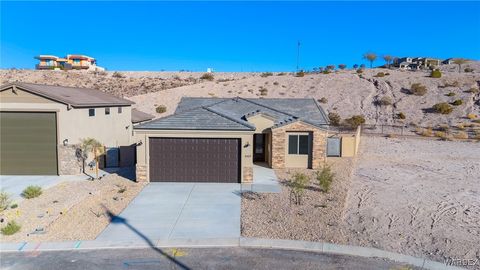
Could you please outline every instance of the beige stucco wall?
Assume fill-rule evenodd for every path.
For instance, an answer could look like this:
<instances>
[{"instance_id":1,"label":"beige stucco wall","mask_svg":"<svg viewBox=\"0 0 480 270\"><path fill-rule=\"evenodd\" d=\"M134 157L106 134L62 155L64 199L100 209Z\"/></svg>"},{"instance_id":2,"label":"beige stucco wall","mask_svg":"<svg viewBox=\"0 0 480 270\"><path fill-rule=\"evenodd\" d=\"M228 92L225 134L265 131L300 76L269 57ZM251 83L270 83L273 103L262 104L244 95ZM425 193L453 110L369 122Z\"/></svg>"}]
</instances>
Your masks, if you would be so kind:
<instances>
[{"instance_id":1,"label":"beige stucco wall","mask_svg":"<svg viewBox=\"0 0 480 270\"><path fill-rule=\"evenodd\" d=\"M242 182L251 182L252 178L251 169L253 165L252 157L253 149L253 131L203 131L181 130L135 130L134 143L140 143L142 144L137 146L137 181L149 181L149 138L160 137L172 137L195 138L237 138L241 139L241 167L240 169Z\"/></svg>"},{"instance_id":2,"label":"beige stucco wall","mask_svg":"<svg viewBox=\"0 0 480 270\"><path fill-rule=\"evenodd\" d=\"M361 135L361 127L358 127L355 133L356 134L339 134L338 136L342 137L341 138L341 156L344 157L354 157L358 152Z\"/></svg>"},{"instance_id":3,"label":"beige stucco wall","mask_svg":"<svg viewBox=\"0 0 480 270\"><path fill-rule=\"evenodd\" d=\"M108 147L114 147L130 145L132 141L133 134L131 119L131 106L122 107L122 113L118 114L118 107L110 107L110 115L105 115L105 108L101 107L95 108L96 112L94 117L89 116L89 108L72 108L68 110L67 105L60 103L17 89L15 94L11 89L0 92L0 111L51 111L57 113L57 135L58 143L62 144L65 139L68 139L68 144L78 144L81 139L89 137L94 138L103 144Z\"/></svg>"},{"instance_id":4,"label":"beige stucco wall","mask_svg":"<svg viewBox=\"0 0 480 270\"><path fill-rule=\"evenodd\" d=\"M255 133L265 133L274 125L274 121L270 117L260 114L258 114L247 118L247 121L255 126L256 130L255 129Z\"/></svg>"}]
</instances>

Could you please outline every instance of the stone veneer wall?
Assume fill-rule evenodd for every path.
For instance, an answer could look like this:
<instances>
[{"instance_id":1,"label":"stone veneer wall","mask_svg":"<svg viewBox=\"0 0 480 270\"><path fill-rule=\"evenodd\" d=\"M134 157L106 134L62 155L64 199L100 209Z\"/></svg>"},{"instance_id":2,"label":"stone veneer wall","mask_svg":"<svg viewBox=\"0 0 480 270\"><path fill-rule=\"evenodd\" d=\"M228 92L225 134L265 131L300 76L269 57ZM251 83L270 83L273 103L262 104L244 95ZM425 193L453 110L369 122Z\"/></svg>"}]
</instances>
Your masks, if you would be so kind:
<instances>
[{"instance_id":1,"label":"stone veneer wall","mask_svg":"<svg viewBox=\"0 0 480 270\"><path fill-rule=\"evenodd\" d=\"M241 183L252 183L253 181L253 168L251 167L244 167L243 170L243 180L242 178Z\"/></svg>"},{"instance_id":2,"label":"stone veneer wall","mask_svg":"<svg viewBox=\"0 0 480 270\"><path fill-rule=\"evenodd\" d=\"M82 173L82 169L83 163L82 159L76 156L76 150L78 146L74 145L70 145L66 146L62 145L58 145L58 154L59 166L58 170L60 175L74 175Z\"/></svg>"},{"instance_id":3,"label":"stone veneer wall","mask_svg":"<svg viewBox=\"0 0 480 270\"><path fill-rule=\"evenodd\" d=\"M291 124L272 129L272 168L277 169L285 168L286 143L287 137L286 133L290 131L293 132L312 132L313 134L312 165L312 169L319 169L326 160L326 155L327 131L320 129L308 124L299 121Z\"/></svg>"},{"instance_id":4,"label":"stone veneer wall","mask_svg":"<svg viewBox=\"0 0 480 270\"><path fill-rule=\"evenodd\" d=\"M136 182L147 182L147 167L144 165L138 165L137 163L136 168Z\"/></svg>"}]
</instances>

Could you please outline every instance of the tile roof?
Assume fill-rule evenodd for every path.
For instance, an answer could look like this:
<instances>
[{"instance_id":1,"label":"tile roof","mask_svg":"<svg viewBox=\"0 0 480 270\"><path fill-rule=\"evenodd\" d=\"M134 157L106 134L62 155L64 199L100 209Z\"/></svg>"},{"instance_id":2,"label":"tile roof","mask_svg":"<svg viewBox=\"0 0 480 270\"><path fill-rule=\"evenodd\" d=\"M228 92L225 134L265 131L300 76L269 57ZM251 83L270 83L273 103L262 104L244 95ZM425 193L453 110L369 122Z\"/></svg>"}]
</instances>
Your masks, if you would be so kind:
<instances>
[{"instance_id":1,"label":"tile roof","mask_svg":"<svg viewBox=\"0 0 480 270\"><path fill-rule=\"evenodd\" d=\"M7 84L0 86L0 91L6 90L13 86L15 86L22 90L62 103L76 107L108 106L128 106L134 104L132 101L114 96L98 90L86 88L80 88L59 86L36 84L16 82L15 83Z\"/></svg>"},{"instance_id":2,"label":"tile roof","mask_svg":"<svg viewBox=\"0 0 480 270\"><path fill-rule=\"evenodd\" d=\"M133 124L138 123L150 120L151 120L155 117L153 115L140 111L134 108L131 111L131 120Z\"/></svg>"},{"instance_id":3,"label":"tile roof","mask_svg":"<svg viewBox=\"0 0 480 270\"><path fill-rule=\"evenodd\" d=\"M325 128L328 124L328 118L323 110L317 102L313 99L256 99L232 98L198 98L184 97L180 102L174 114L173 115L158 119L136 126L136 129L169 129L202 130L255 130L255 127L247 121L248 117L261 113L270 116L274 121L276 127L288 124L297 121L302 121L321 128Z\"/></svg>"}]
</instances>

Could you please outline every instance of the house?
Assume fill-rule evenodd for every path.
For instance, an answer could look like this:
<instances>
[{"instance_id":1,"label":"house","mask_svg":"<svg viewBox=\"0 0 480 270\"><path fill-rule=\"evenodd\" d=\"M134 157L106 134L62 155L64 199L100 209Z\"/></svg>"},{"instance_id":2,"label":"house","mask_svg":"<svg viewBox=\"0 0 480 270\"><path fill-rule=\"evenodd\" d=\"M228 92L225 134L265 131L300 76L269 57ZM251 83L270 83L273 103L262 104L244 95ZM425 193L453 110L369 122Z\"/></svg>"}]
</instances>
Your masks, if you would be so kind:
<instances>
[{"instance_id":1,"label":"house","mask_svg":"<svg viewBox=\"0 0 480 270\"><path fill-rule=\"evenodd\" d=\"M441 60L433 58L417 57L411 58L413 57L403 57L401 58L396 58L394 62L394 66L400 68L400 69L413 70L417 70L423 68L428 68L438 66L441 64Z\"/></svg>"},{"instance_id":2,"label":"house","mask_svg":"<svg viewBox=\"0 0 480 270\"><path fill-rule=\"evenodd\" d=\"M222 182L245 183L251 182L253 177L252 167L255 162L273 168L306 168L319 169L325 163L329 120L321 106L313 99L265 99L225 98L197 98L183 97L173 115L143 123L134 127L137 146L137 181L164 182Z\"/></svg>"},{"instance_id":3,"label":"house","mask_svg":"<svg viewBox=\"0 0 480 270\"><path fill-rule=\"evenodd\" d=\"M154 117L131 109L134 102L92 89L22 83L13 83L0 86L0 128L1 132L0 165L0 175L64 175L77 174L81 172L83 165L79 158L78 146L83 138L94 138L107 147L107 153L103 166L133 166L135 162L135 157L121 154L132 152L133 136L133 125L153 118Z\"/></svg>"},{"instance_id":4,"label":"house","mask_svg":"<svg viewBox=\"0 0 480 270\"><path fill-rule=\"evenodd\" d=\"M84 70L103 71L105 69L96 65L96 59L85 55L67 55L64 59L53 55L39 55L34 58L39 60L39 62L36 66L36 70L69 70L73 69Z\"/></svg>"}]
</instances>

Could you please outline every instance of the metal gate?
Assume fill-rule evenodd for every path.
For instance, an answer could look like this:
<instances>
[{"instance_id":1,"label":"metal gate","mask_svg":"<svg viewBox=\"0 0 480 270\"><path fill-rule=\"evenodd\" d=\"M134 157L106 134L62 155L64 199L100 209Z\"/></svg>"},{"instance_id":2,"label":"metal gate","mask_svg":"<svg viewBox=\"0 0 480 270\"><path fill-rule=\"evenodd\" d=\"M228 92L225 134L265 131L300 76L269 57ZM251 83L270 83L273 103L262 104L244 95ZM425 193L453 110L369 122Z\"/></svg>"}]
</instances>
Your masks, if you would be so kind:
<instances>
[{"instance_id":1,"label":"metal gate","mask_svg":"<svg viewBox=\"0 0 480 270\"><path fill-rule=\"evenodd\" d=\"M340 157L341 155L341 138L339 137L330 137L332 138L327 138L327 156L330 157Z\"/></svg>"}]
</instances>

